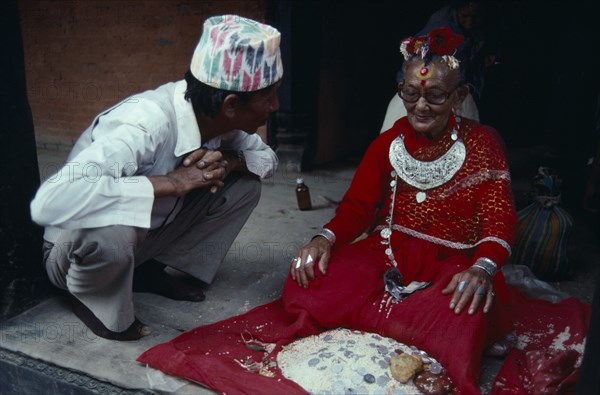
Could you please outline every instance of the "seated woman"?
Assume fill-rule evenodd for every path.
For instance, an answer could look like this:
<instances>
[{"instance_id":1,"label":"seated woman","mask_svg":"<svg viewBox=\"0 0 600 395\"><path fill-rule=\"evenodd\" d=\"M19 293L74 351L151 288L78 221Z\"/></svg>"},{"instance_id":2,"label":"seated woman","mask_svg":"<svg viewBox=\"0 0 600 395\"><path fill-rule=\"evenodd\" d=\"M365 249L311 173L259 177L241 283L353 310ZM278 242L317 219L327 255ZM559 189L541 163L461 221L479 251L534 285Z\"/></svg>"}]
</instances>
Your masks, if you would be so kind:
<instances>
[{"instance_id":1,"label":"seated woman","mask_svg":"<svg viewBox=\"0 0 600 395\"><path fill-rule=\"evenodd\" d=\"M453 114L467 93L460 67L453 54L463 38L444 28L432 30L428 36L403 40L401 49L406 60L404 64L405 78L397 89L409 114L373 141L356 171L354 178L335 215L319 234L299 250L292 261L281 299L229 320L198 328L144 353L138 360L168 372L196 380L218 390L230 392L290 393L302 391L276 372L274 381L259 375L244 376L237 387L232 377L241 377L239 367L224 357L241 360L248 353L239 337L277 344L274 351L268 349L272 358L280 347L299 337L317 334L328 328L346 327L379 334L426 351L444 365L457 393L479 394L478 379L484 350L513 330L514 312L510 292L499 269L510 254L517 221L510 186L510 176L502 145L494 130ZM417 282L420 289L406 296L406 285ZM355 241L364 232L368 237Z\"/></svg>"},{"instance_id":2,"label":"seated woman","mask_svg":"<svg viewBox=\"0 0 600 395\"><path fill-rule=\"evenodd\" d=\"M492 130L470 120L455 117L453 113L468 92L458 66L452 55L462 38L447 29L433 31L437 40L404 40L401 47L406 59L403 66L405 78L397 88L408 114L373 142L366 153L336 214L321 233L299 251L291 269L291 277L297 283L287 282L283 291L283 303L288 311L304 310L318 325L327 328L342 326L378 333L425 350L447 366L451 379L466 393L476 393L480 361L483 350L510 332L510 320L504 319L501 307L506 301L504 280L498 270L509 255L515 231L516 219L510 186L510 176L502 147ZM432 283L429 287L398 301L384 286L384 277L397 271L402 275L402 286L414 281ZM374 218L376 226L367 238L352 244L353 240L368 229Z\"/></svg>"}]
</instances>

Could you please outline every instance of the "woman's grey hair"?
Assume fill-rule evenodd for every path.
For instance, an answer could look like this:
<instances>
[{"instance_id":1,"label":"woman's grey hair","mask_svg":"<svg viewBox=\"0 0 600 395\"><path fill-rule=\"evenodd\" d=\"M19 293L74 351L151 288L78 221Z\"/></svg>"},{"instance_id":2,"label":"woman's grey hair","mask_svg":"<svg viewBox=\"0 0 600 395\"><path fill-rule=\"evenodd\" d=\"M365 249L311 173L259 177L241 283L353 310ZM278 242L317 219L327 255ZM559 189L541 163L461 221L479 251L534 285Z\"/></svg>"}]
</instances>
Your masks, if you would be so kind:
<instances>
[{"instance_id":1,"label":"woman's grey hair","mask_svg":"<svg viewBox=\"0 0 600 395\"><path fill-rule=\"evenodd\" d=\"M397 75L397 82L401 82L405 80L405 75L407 67L410 62L418 62L423 60L420 56L416 55L411 55L408 59L404 61L400 70ZM460 61L459 66L457 70L458 74L458 86L466 84L466 77L464 69ZM425 61L425 65L432 63L446 63L442 56L430 54Z\"/></svg>"}]
</instances>

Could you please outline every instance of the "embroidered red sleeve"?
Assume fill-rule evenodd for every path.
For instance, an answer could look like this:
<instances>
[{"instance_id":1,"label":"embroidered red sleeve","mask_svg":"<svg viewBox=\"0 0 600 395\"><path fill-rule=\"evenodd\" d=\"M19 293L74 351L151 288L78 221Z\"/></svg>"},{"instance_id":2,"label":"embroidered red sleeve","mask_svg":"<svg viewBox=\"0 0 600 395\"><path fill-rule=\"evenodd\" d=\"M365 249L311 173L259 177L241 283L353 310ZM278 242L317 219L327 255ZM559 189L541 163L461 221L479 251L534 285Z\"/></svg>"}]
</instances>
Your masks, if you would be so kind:
<instances>
[{"instance_id":1,"label":"embroidered red sleeve","mask_svg":"<svg viewBox=\"0 0 600 395\"><path fill-rule=\"evenodd\" d=\"M388 179L387 175L391 168L388 157L388 150L390 142L395 137L394 132L390 131L381 135L371 143L356 171L350 186L343 198L333 219L324 226L334 232L336 236L336 245L343 245L349 243L369 229L376 214L377 208L383 197L384 183Z\"/></svg>"}]
</instances>

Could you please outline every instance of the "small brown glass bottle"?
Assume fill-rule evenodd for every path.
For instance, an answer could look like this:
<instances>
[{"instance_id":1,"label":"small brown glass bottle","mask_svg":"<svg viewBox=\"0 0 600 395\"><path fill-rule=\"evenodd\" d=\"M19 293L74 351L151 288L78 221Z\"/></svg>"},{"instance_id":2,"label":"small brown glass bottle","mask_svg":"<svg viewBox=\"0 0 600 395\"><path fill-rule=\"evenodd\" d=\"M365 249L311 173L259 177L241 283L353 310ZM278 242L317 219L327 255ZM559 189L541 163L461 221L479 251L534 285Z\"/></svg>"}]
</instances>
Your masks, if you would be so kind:
<instances>
[{"instance_id":1,"label":"small brown glass bottle","mask_svg":"<svg viewBox=\"0 0 600 395\"><path fill-rule=\"evenodd\" d=\"M303 178L297 178L296 193L297 198L298 206L300 210L309 210L312 208L310 194L309 189L304 183Z\"/></svg>"}]
</instances>

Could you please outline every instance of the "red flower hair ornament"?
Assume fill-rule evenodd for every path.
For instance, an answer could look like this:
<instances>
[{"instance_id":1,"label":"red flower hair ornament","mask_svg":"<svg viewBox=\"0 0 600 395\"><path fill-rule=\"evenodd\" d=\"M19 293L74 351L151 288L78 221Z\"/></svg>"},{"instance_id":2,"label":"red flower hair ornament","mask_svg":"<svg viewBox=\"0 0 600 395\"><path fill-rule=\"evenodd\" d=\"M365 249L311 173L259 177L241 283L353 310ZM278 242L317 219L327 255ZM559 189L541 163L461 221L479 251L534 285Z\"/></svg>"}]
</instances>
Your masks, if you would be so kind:
<instances>
[{"instance_id":1,"label":"red flower hair ornament","mask_svg":"<svg viewBox=\"0 0 600 395\"><path fill-rule=\"evenodd\" d=\"M436 55L441 56L451 69L455 69L460 65L454 55L464 40L464 36L454 33L448 26L434 29L426 35L415 38L409 37L400 41L400 50L406 61L411 56L415 55L419 56L423 59L432 55Z\"/></svg>"}]
</instances>

